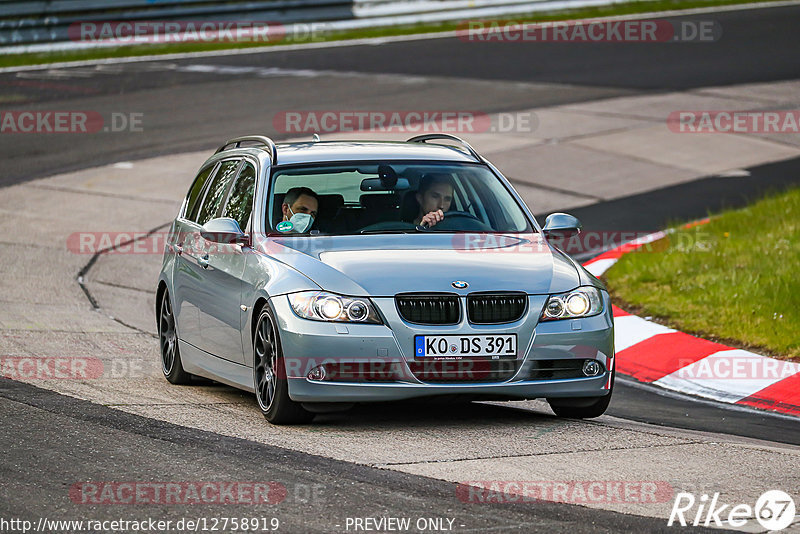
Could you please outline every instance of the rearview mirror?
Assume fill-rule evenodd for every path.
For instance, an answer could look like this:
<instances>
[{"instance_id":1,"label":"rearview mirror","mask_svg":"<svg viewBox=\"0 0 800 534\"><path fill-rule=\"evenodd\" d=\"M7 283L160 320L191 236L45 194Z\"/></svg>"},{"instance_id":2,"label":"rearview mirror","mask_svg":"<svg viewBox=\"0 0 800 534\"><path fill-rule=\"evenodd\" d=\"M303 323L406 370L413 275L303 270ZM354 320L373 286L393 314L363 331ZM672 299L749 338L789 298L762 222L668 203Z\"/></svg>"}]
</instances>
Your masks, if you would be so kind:
<instances>
[{"instance_id":1,"label":"rearview mirror","mask_svg":"<svg viewBox=\"0 0 800 534\"><path fill-rule=\"evenodd\" d=\"M398 191L409 189L410 184L407 178L398 178L394 184L386 181L386 178L368 178L361 181L360 190L364 192L371 191L387 191L391 190Z\"/></svg>"},{"instance_id":2,"label":"rearview mirror","mask_svg":"<svg viewBox=\"0 0 800 534\"><path fill-rule=\"evenodd\" d=\"M233 244L243 244L248 241L248 237L240 228L238 224L234 219L226 217L211 219L202 227L200 232L203 238L216 243Z\"/></svg>"},{"instance_id":3,"label":"rearview mirror","mask_svg":"<svg viewBox=\"0 0 800 534\"><path fill-rule=\"evenodd\" d=\"M563 237L578 233L582 230L582 225L576 217L565 213L553 213L546 218L544 227L542 229L546 237Z\"/></svg>"}]
</instances>

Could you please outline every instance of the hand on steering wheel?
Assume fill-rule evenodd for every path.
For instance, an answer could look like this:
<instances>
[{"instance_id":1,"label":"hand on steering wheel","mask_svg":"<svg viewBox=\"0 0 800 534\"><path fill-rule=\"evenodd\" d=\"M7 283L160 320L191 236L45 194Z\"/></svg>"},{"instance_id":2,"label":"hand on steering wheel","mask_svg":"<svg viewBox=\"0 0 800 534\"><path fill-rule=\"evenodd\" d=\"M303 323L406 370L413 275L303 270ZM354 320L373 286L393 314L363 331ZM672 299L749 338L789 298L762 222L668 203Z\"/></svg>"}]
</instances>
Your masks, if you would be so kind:
<instances>
[{"instance_id":1,"label":"hand on steering wheel","mask_svg":"<svg viewBox=\"0 0 800 534\"><path fill-rule=\"evenodd\" d=\"M426 228L429 228L444 220L444 212L440 209L438 210L430 212L421 218L420 225Z\"/></svg>"}]
</instances>

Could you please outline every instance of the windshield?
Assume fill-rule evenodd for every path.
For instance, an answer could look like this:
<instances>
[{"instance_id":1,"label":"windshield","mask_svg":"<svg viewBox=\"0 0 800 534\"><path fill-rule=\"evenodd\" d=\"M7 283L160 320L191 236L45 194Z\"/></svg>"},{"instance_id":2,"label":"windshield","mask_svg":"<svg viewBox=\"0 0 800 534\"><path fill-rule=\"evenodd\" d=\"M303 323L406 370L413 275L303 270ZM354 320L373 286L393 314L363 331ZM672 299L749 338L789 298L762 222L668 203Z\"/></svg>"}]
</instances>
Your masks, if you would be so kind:
<instances>
[{"instance_id":1,"label":"windshield","mask_svg":"<svg viewBox=\"0 0 800 534\"><path fill-rule=\"evenodd\" d=\"M273 172L267 211L270 216L268 232L281 234L340 235L377 233L424 232L484 232L517 233L534 231L516 200L490 169L481 165L465 164L409 163L393 161L384 163L379 162L276 168Z\"/></svg>"}]
</instances>

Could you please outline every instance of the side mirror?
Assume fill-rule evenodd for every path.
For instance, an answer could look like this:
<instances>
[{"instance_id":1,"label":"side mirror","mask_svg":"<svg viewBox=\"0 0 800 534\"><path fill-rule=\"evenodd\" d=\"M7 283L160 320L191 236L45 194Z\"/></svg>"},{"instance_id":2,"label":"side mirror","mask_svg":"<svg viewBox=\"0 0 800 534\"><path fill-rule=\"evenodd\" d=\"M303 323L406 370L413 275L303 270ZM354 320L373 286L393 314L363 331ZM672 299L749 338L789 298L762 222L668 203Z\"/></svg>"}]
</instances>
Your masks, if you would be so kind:
<instances>
[{"instance_id":1,"label":"side mirror","mask_svg":"<svg viewBox=\"0 0 800 534\"><path fill-rule=\"evenodd\" d=\"M248 242L248 237L240 228L238 224L234 219L226 217L212 219L202 227L200 232L203 238L213 242L227 244L243 244Z\"/></svg>"},{"instance_id":2,"label":"side mirror","mask_svg":"<svg viewBox=\"0 0 800 534\"><path fill-rule=\"evenodd\" d=\"M544 227L542 229L546 237L565 237L574 234L581 233L582 225L576 217L565 213L553 213L546 218Z\"/></svg>"}]
</instances>

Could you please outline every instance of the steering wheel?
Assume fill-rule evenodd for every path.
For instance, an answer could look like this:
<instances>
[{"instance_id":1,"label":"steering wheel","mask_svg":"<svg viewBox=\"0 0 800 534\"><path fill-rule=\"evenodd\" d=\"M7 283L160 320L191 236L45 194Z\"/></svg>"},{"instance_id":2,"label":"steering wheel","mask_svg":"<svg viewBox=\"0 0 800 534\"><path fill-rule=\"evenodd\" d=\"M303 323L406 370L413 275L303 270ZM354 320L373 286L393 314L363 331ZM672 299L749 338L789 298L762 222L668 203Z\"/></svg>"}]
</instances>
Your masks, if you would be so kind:
<instances>
[{"instance_id":1,"label":"steering wheel","mask_svg":"<svg viewBox=\"0 0 800 534\"><path fill-rule=\"evenodd\" d=\"M371 232L392 231L412 230L416 227L413 223L402 221L383 221L385 222L380 222L364 227L360 231L362 234Z\"/></svg>"},{"instance_id":2,"label":"steering wheel","mask_svg":"<svg viewBox=\"0 0 800 534\"><path fill-rule=\"evenodd\" d=\"M479 218L473 214L466 211L449 211L445 213L445 218L459 217L463 217L472 219L480 222Z\"/></svg>"},{"instance_id":3,"label":"steering wheel","mask_svg":"<svg viewBox=\"0 0 800 534\"><path fill-rule=\"evenodd\" d=\"M492 231L491 227L469 212L461 211L449 211L444 214L444 219L440 222L432 227L425 227L426 229L434 231L439 229L446 230L462 230L485 231Z\"/></svg>"}]
</instances>

